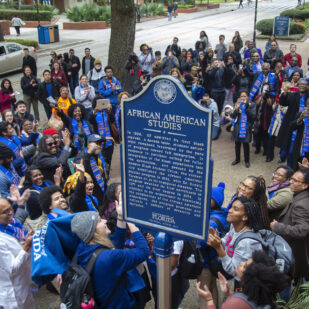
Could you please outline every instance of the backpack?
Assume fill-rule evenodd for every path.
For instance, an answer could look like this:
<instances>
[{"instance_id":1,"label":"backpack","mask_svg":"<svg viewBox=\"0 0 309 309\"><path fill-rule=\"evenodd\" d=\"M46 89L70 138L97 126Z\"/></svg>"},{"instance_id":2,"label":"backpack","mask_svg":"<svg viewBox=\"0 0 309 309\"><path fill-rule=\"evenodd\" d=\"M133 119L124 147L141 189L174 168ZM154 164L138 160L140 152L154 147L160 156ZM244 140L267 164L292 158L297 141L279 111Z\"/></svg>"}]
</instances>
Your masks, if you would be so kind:
<instances>
[{"instance_id":1,"label":"backpack","mask_svg":"<svg viewBox=\"0 0 309 309\"><path fill-rule=\"evenodd\" d=\"M260 242L264 250L269 256L273 258L281 272L287 273L287 274L291 272L294 263L294 259L291 247L289 245L282 237L271 231L262 229L256 233L251 231L244 232L235 240L234 247L236 249L237 245L242 239L249 238Z\"/></svg>"},{"instance_id":2,"label":"backpack","mask_svg":"<svg viewBox=\"0 0 309 309\"><path fill-rule=\"evenodd\" d=\"M179 262L178 271L181 277L185 279L197 279L197 278L201 273L204 266L204 260L199 247L196 241L184 241L184 244L182 252L180 256Z\"/></svg>"},{"instance_id":3,"label":"backpack","mask_svg":"<svg viewBox=\"0 0 309 309\"><path fill-rule=\"evenodd\" d=\"M95 303L94 296L94 290L92 282L92 278L91 274L93 270L95 263L101 252L109 249L100 247L94 251L85 268L77 264L77 259L76 254L71 263L66 270L62 276L62 283L60 287L60 298L63 305L68 309L96 308L98 308L98 304ZM115 286L106 303L104 307L108 308L111 300L123 277L124 276L120 276L117 281ZM81 302L85 304L85 306L81 306Z\"/></svg>"},{"instance_id":4,"label":"backpack","mask_svg":"<svg viewBox=\"0 0 309 309\"><path fill-rule=\"evenodd\" d=\"M215 217L212 217L209 219L216 223L219 229L220 234L220 238L222 238L229 232L230 228L230 224L227 223L226 227L225 229L222 223L221 223L219 219Z\"/></svg>"}]
</instances>

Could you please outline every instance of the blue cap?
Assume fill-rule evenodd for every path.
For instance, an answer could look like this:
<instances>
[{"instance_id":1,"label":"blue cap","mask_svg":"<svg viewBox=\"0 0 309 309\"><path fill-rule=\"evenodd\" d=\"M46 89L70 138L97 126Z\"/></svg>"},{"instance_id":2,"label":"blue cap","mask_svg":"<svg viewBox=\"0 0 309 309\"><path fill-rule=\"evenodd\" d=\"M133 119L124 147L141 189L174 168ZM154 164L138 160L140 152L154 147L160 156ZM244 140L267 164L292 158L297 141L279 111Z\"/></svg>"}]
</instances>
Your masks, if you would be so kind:
<instances>
[{"instance_id":1,"label":"blue cap","mask_svg":"<svg viewBox=\"0 0 309 309\"><path fill-rule=\"evenodd\" d=\"M212 187L212 195L211 197L216 203L221 208L224 201L224 197L225 183L221 182L220 182L217 187Z\"/></svg>"}]
</instances>

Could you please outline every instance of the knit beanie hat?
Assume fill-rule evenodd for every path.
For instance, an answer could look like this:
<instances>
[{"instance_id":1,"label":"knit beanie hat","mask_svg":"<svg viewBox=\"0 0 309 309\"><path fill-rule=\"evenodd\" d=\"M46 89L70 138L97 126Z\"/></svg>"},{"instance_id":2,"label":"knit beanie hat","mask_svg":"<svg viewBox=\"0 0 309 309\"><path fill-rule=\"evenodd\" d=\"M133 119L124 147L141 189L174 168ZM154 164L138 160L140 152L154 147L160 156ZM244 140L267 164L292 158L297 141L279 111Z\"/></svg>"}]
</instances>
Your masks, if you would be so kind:
<instances>
[{"instance_id":1,"label":"knit beanie hat","mask_svg":"<svg viewBox=\"0 0 309 309\"><path fill-rule=\"evenodd\" d=\"M94 66L98 64L102 65L100 64L102 64L100 59L96 58L98 59L95 59L94 64Z\"/></svg>"},{"instance_id":2,"label":"knit beanie hat","mask_svg":"<svg viewBox=\"0 0 309 309\"><path fill-rule=\"evenodd\" d=\"M46 135L51 136L55 134L58 134L59 136L59 132L53 128L47 128L49 129L45 129L43 132L44 137Z\"/></svg>"},{"instance_id":3,"label":"knit beanie hat","mask_svg":"<svg viewBox=\"0 0 309 309\"><path fill-rule=\"evenodd\" d=\"M76 234L85 244L89 243L93 236L95 231L98 220L98 213L93 211L86 211L78 213L74 216L74 217L71 222L71 228L72 232Z\"/></svg>"},{"instance_id":4,"label":"knit beanie hat","mask_svg":"<svg viewBox=\"0 0 309 309\"><path fill-rule=\"evenodd\" d=\"M9 147L5 144L4 143L0 143L0 159L9 158L14 156L14 154L10 147Z\"/></svg>"},{"instance_id":5,"label":"knit beanie hat","mask_svg":"<svg viewBox=\"0 0 309 309\"><path fill-rule=\"evenodd\" d=\"M211 197L216 203L221 208L224 201L224 195L225 183L221 182L220 182L217 187L212 187L212 195Z\"/></svg>"}]
</instances>

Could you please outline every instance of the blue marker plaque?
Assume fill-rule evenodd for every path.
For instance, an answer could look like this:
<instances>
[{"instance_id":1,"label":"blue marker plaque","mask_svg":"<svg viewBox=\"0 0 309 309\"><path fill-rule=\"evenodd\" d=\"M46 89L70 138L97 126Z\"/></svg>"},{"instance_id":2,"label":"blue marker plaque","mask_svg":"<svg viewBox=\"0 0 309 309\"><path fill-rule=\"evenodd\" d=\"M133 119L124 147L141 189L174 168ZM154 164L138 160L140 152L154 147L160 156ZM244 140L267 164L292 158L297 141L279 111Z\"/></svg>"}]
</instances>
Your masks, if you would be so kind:
<instances>
[{"instance_id":1,"label":"blue marker plaque","mask_svg":"<svg viewBox=\"0 0 309 309\"><path fill-rule=\"evenodd\" d=\"M274 22L274 28L273 33L277 36L289 36L290 22L290 18L287 16L276 16Z\"/></svg>"},{"instance_id":2,"label":"blue marker plaque","mask_svg":"<svg viewBox=\"0 0 309 309\"><path fill-rule=\"evenodd\" d=\"M165 232L179 238L183 237L206 240L207 235L212 179L211 138L211 132L212 112L200 105L189 96L180 81L170 76L158 76L150 81L146 88L136 96L122 101L121 112L123 143L121 151L124 219L149 229Z\"/></svg>"}]
</instances>

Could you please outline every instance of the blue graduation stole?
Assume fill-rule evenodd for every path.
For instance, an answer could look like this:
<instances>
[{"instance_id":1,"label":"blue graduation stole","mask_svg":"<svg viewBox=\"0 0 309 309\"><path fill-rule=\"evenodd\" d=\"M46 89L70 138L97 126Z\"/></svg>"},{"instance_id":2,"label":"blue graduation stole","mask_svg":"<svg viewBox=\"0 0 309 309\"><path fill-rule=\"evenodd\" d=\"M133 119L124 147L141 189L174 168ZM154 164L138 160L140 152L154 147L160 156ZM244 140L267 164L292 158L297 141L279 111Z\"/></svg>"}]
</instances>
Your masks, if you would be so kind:
<instances>
[{"instance_id":1,"label":"blue graduation stole","mask_svg":"<svg viewBox=\"0 0 309 309\"><path fill-rule=\"evenodd\" d=\"M96 119L98 130L99 135L103 137L111 137L111 134L109 125L108 118L104 110L101 112L97 112L96 115ZM105 142L105 148L112 146L112 141L110 140Z\"/></svg>"},{"instance_id":2,"label":"blue graduation stole","mask_svg":"<svg viewBox=\"0 0 309 309\"><path fill-rule=\"evenodd\" d=\"M276 118L277 112L278 114L278 109L277 109L272 118L271 121L269 129L269 136L272 136L273 132L271 131L273 131L274 123ZM280 115L280 119L282 123L284 116L284 114L281 110Z\"/></svg>"},{"instance_id":3,"label":"blue graduation stole","mask_svg":"<svg viewBox=\"0 0 309 309\"><path fill-rule=\"evenodd\" d=\"M0 165L0 170L8 177L12 184L14 184L18 186L20 182L20 178L15 169L12 163L10 169L6 169L3 165Z\"/></svg>"},{"instance_id":4,"label":"blue graduation stole","mask_svg":"<svg viewBox=\"0 0 309 309\"><path fill-rule=\"evenodd\" d=\"M20 241L25 241L25 238L28 233L28 231L17 221L16 221L14 217L13 220L11 224L5 225L0 224L0 231L7 234L12 236Z\"/></svg>"},{"instance_id":5,"label":"blue graduation stole","mask_svg":"<svg viewBox=\"0 0 309 309\"><path fill-rule=\"evenodd\" d=\"M44 187L42 187L32 184L32 187L38 191L41 192L42 191ZM45 187L49 187L51 185L49 184L44 181L43 182L45 186Z\"/></svg>"},{"instance_id":6,"label":"blue graduation stole","mask_svg":"<svg viewBox=\"0 0 309 309\"><path fill-rule=\"evenodd\" d=\"M305 154L309 152L309 127L308 118L307 115L304 119L304 125L303 140L302 145L301 156L305 156Z\"/></svg>"},{"instance_id":7,"label":"blue graduation stole","mask_svg":"<svg viewBox=\"0 0 309 309\"><path fill-rule=\"evenodd\" d=\"M168 59L166 63L165 68L163 70L163 75L164 75L168 74L165 72L167 72L167 68L168 68L170 61L171 63L171 69L174 68L174 64L172 60ZM173 56L172 57L173 59Z\"/></svg>"},{"instance_id":8,"label":"blue graduation stole","mask_svg":"<svg viewBox=\"0 0 309 309\"><path fill-rule=\"evenodd\" d=\"M241 112L240 119L240 123L239 138L241 139L245 139L247 134L247 115L245 111L246 107L246 104L240 104Z\"/></svg>"},{"instance_id":9,"label":"blue graduation stole","mask_svg":"<svg viewBox=\"0 0 309 309\"><path fill-rule=\"evenodd\" d=\"M72 121L72 125L74 133L74 143L78 150L79 151L81 150L81 146L79 142L78 133L78 124L77 120L73 118ZM86 121L82 120L82 126L85 133L88 139L91 134L90 130Z\"/></svg>"},{"instance_id":10,"label":"blue graduation stole","mask_svg":"<svg viewBox=\"0 0 309 309\"><path fill-rule=\"evenodd\" d=\"M116 121L116 126L119 133L121 136L121 133L119 119L121 108L121 104L119 104L116 111L115 115Z\"/></svg>"},{"instance_id":11,"label":"blue graduation stole","mask_svg":"<svg viewBox=\"0 0 309 309\"><path fill-rule=\"evenodd\" d=\"M40 135L38 135L36 139L36 143L38 144L40 139ZM20 135L25 138L29 138L29 135L27 136L23 133Z\"/></svg>"},{"instance_id":12,"label":"blue graduation stole","mask_svg":"<svg viewBox=\"0 0 309 309\"><path fill-rule=\"evenodd\" d=\"M263 82L264 76L263 72L262 71L259 75L252 88L249 95L250 100L254 100L253 99L260 88ZM268 81L270 88L270 93L271 95L275 95L274 88L275 82L275 78L272 73L268 73Z\"/></svg>"},{"instance_id":13,"label":"blue graduation stole","mask_svg":"<svg viewBox=\"0 0 309 309\"><path fill-rule=\"evenodd\" d=\"M0 142L2 142L8 146L14 153L14 157L13 155L14 160L20 157L21 143L18 137L14 136L10 137L12 138L10 139L0 136ZM21 168L22 173L25 173L27 166L24 159L22 157L22 163L23 161Z\"/></svg>"},{"instance_id":14,"label":"blue graduation stole","mask_svg":"<svg viewBox=\"0 0 309 309\"><path fill-rule=\"evenodd\" d=\"M96 162L92 156L91 155L90 164L91 168L97 182L103 194L104 194L105 190L104 180L103 179L99 168ZM105 161L102 155L103 154L99 154L99 159L101 160L103 169L105 174ZM87 147L86 149L85 147L85 154L88 150Z\"/></svg>"},{"instance_id":15,"label":"blue graduation stole","mask_svg":"<svg viewBox=\"0 0 309 309\"><path fill-rule=\"evenodd\" d=\"M299 112L303 112L303 111L305 107L305 96L301 96L300 99L300 101ZM292 133L292 139L291 139L293 143L295 141L297 133L297 130L294 130Z\"/></svg>"},{"instance_id":16,"label":"blue graduation stole","mask_svg":"<svg viewBox=\"0 0 309 309\"><path fill-rule=\"evenodd\" d=\"M87 194L85 200L88 207L89 211L94 211L98 212L99 211L95 208L98 206L98 201L96 197L92 195L91 196L91 197L88 195ZM93 202L94 200L95 205L94 207Z\"/></svg>"},{"instance_id":17,"label":"blue graduation stole","mask_svg":"<svg viewBox=\"0 0 309 309\"><path fill-rule=\"evenodd\" d=\"M255 62L252 68L252 70L254 73L258 71L258 69L256 64ZM260 66L261 64L261 68L262 70L262 66L263 62L260 60L259 59Z\"/></svg>"}]
</instances>

